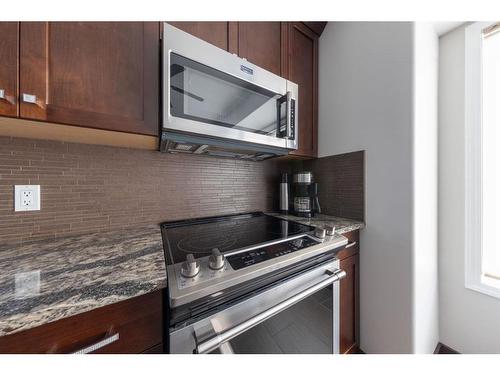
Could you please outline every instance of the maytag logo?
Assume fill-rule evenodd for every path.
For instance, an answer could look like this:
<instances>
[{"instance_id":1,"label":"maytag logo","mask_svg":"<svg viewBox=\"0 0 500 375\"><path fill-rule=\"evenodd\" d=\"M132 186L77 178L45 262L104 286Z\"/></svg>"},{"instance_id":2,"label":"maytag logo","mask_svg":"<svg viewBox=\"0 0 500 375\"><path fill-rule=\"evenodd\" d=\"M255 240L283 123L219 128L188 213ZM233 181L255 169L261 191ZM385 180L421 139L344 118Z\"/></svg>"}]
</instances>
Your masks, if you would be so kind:
<instances>
[{"instance_id":1,"label":"maytag logo","mask_svg":"<svg viewBox=\"0 0 500 375\"><path fill-rule=\"evenodd\" d=\"M253 75L253 69L250 68L243 65L240 65L240 67L241 71L242 71L248 74Z\"/></svg>"}]
</instances>

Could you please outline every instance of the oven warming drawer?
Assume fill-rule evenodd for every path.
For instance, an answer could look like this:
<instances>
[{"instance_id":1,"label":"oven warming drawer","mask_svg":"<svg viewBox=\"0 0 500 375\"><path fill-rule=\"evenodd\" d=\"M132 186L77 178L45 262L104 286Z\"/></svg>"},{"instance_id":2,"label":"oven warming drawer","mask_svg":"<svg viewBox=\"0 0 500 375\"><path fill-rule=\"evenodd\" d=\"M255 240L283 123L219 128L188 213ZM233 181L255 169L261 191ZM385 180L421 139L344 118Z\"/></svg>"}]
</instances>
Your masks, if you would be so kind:
<instances>
[{"instance_id":1,"label":"oven warming drawer","mask_svg":"<svg viewBox=\"0 0 500 375\"><path fill-rule=\"evenodd\" d=\"M291 350L280 346L278 328L270 329L277 332L274 336L276 340L272 338L273 332L268 333L265 327L268 321L278 318L277 322L285 327L288 313L288 320L297 326L301 320L306 324L322 325L316 327L319 338L312 337L318 344L297 339L295 343L291 343L290 339L302 327L290 327L292 335L286 338L287 344L293 344L295 348L290 352L314 352L339 353L339 280L345 276L345 272L339 269L339 260L333 260L307 271L271 288L187 326L177 329L172 329L170 333L170 353L208 353L218 350L222 352L232 352L232 347L236 348L235 352L254 352L248 345L255 341L253 335L257 335L262 341L262 334L268 335L271 343L275 346L277 351L285 353ZM308 327L306 331L314 331L314 327ZM296 313L298 317L291 317L290 313Z\"/></svg>"}]
</instances>

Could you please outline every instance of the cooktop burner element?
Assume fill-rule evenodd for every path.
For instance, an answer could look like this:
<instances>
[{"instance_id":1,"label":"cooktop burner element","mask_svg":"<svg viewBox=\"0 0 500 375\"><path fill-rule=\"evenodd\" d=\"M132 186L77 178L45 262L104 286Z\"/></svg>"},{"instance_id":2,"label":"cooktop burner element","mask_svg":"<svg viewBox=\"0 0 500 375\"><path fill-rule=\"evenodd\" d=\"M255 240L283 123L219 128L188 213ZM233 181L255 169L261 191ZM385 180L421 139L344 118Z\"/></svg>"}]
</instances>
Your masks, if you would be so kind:
<instances>
[{"instance_id":1,"label":"cooktop burner element","mask_svg":"<svg viewBox=\"0 0 500 375\"><path fill-rule=\"evenodd\" d=\"M222 251L229 250L236 244L237 240L235 237L230 234L225 235L220 235L215 233L211 234L202 234L191 237L183 238L177 242L177 249L186 253L201 254L206 254L208 249L217 248Z\"/></svg>"},{"instance_id":2,"label":"cooktop burner element","mask_svg":"<svg viewBox=\"0 0 500 375\"><path fill-rule=\"evenodd\" d=\"M314 231L313 227L263 214L264 213L243 214L170 222L166 222L161 225L167 264L175 264L185 261L187 254L193 254L195 258L200 258L211 254L213 248L217 248L223 253L240 249L267 242L286 238L295 235Z\"/></svg>"}]
</instances>

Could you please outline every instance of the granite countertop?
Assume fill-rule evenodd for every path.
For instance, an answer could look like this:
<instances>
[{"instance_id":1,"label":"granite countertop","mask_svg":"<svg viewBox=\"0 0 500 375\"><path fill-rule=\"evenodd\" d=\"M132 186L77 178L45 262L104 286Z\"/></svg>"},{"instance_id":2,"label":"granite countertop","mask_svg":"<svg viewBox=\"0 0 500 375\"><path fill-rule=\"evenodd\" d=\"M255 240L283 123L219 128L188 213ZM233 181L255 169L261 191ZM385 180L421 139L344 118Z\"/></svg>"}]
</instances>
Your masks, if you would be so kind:
<instances>
[{"instance_id":1,"label":"granite countertop","mask_svg":"<svg viewBox=\"0 0 500 375\"><path fill-rule=\"evenodd\" d=\"M158 224L135 229L77 236L12 247L0 245L0 336L17 332L137 296L166 287L167 281L161 234Z\"/></svg>"},{"instance_id":2,"label":"granite countertop","mask_svg":"<svg viewBox=\"0 0 500 375\"><path fill-rule=\"evenodd\" d=\"M301 217L289 214L269 213L271 215L293 221L317 227L322 227L326 225L331 225L335 226L337 234L341 234L360 229L364 228L365 226L364 222L357 220L350 219L326 215L324 214L316 214L314 217L310 218Z\"/></svg>"},{"instance_id":3,"label":"granite countertop","mask_svg":"<svg viewBox=\"0 0 500 375\"><path fill-rule=\"evenodd\" d=\"M161 234L159 225L149 225L141 228L76 236L22 245L12 246L0 245L0 336L11 334L137 296L166 287L167 279ZM364 222L320 214L312 218L306 218L276 213L272 215L312 226L334 225L338 234L364 228Z\"/></svg>"}]
</instances>

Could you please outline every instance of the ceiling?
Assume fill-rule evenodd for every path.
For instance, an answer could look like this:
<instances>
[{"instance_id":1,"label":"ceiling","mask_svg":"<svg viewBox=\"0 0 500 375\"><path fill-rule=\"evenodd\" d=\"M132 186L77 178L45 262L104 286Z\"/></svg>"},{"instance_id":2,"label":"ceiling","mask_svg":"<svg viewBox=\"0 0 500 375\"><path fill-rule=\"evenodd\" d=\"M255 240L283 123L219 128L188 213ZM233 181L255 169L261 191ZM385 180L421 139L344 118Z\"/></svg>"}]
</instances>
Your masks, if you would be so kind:
<instances>
[{"instance_id":1,"label":"ceiling","mask_svg":"<svg viewBox=\"0 0 500 375\"><path fill-rule=\"evenodd\" d=\"M442 22L432 22L433 25L438 36L441 36L452 30L465 23L466 22L460 21L444 21Z\"/></svg>"}]
</instances>

